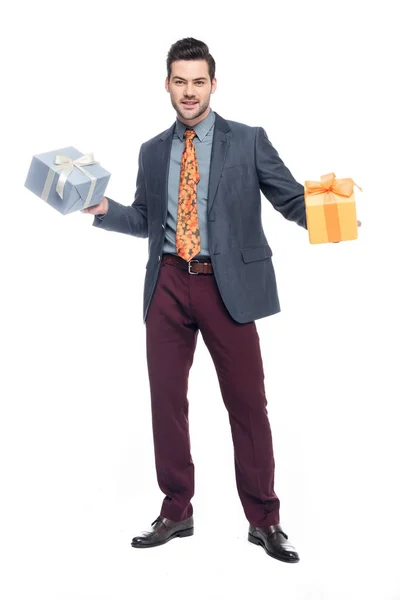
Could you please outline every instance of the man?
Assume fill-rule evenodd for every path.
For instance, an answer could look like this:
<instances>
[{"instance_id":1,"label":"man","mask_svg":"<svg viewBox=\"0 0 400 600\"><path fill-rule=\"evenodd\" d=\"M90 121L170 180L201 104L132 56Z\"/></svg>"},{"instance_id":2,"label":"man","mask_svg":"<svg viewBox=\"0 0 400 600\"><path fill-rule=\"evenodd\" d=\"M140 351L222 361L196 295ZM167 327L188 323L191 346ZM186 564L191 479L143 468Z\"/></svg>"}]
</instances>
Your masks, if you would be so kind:
<instances>
[{"instance_id":1,"label":"man","mask_svg":"<svg viewBox=\"0 0 400 600\"><path fill-rule=\"evenodd\" d=\"M214 362L224 402L229 415L235 454L235 473L238 492L249 525L248 540L263 547L271 557L288 562L299 562L299 557L279 522L280 502L274 490L274 458L264 385L264 372L255 320L280 311L271 251L262 227L260 189L283 216L306 229L304 189L293 177L271 144L264 129L225 120L210 108L210 96L216 91L215 62L205 44L191 37L175 42L168 54L165 86L177 115L176 121L170 128L146 142L140 148L135 200L131 206L124 206L105 196L99 205L83 210L95 216L93 226L149 239L149 253L144 286L144 317L156 468L158 484L165 495L159 515L149 530L131 540L134 548L147 548L166 543L175 537L184 537L193 535L194 467L190 451L187 387L199 329Z\"/></svg>"}]
</instances>

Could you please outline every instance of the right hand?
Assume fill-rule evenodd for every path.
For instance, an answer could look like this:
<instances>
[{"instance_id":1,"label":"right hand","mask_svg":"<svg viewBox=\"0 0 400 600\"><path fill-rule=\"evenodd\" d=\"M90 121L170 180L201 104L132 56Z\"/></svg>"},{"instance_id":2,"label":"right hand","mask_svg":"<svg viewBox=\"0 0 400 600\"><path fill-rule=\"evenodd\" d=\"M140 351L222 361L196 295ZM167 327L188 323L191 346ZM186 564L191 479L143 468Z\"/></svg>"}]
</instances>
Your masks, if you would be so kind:
<instances>
[{"instance_id":1,"label":"right hand","mask_svg":"<svg viewBox=\"0 0 400 600\"><path fill-rule=\"evenodd\" d=\"M87 208L81 210L82 213L86 213L94 215L103 214L107 213L109 207L109 203L107 198L104 195L100 203Z\"/></svg>"}]
</instances>

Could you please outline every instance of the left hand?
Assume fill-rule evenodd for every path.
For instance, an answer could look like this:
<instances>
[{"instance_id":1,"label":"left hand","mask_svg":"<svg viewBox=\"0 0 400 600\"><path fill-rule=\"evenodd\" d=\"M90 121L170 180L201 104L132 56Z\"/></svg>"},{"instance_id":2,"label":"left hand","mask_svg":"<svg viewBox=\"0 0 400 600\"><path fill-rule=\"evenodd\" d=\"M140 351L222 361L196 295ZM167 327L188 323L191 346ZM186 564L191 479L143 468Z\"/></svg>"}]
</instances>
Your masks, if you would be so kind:
<instances>
[{"instance_id":1,"label":"left hand","mask_svg":"<svg viewBox=\"0 0 400 600\"><path fill-rule=\"evenodd\" d=\"M357 220L357 226L360 227L361 227L362 224L361 221ZM335 243L339 243L339 241L337 242L332 242Z\"/></svg>"}]
</instances>

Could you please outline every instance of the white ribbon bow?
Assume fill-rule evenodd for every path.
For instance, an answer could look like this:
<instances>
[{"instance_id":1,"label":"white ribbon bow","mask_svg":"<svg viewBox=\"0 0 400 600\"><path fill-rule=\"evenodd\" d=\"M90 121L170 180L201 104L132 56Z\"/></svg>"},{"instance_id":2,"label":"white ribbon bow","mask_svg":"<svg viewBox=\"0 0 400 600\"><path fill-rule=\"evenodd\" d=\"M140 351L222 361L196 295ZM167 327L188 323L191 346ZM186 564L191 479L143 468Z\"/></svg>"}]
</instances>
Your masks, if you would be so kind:
<instances>
[{"instance_id":1,"label":"white ribbon bow","mask_svg":"<svg viewBox=\"0 0 400 600\"><path fill-rule=\"evenodd\" d=\"M64 187L68 177L72 172L75 165L78 168L89 178L91 182L87 198L86 199L83 208L85 208L89 205L92 198L97 179L97 178L82 167L93 164L99 164L94 159L93 153L88 153L75 160L63 154L56 155L54 163L58 166L49 169L41 197L43 200L47 201L48 197L55 174L56 171L61 172L57 183L56 190L60 197L63 199L64 191Z\"/></svg>"}]
</instances>

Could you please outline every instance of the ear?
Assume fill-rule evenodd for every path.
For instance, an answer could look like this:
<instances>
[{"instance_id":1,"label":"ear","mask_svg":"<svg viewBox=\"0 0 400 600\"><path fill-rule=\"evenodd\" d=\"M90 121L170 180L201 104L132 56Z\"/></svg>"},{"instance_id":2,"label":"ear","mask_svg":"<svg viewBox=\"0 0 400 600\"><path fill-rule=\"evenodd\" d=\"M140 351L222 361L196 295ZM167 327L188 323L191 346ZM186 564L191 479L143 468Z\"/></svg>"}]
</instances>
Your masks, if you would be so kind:
<instances>
[{"instance_id":1,"label":"ear","mask_svg":"<svg viewBox=\"0 0 400 600\"><path fill-rule=\"evenodd\" d=\"M169 91L169 84L168 75L165 80L165 88L168 93Z\"/></svg>"}]
</instances>

